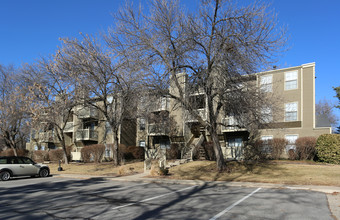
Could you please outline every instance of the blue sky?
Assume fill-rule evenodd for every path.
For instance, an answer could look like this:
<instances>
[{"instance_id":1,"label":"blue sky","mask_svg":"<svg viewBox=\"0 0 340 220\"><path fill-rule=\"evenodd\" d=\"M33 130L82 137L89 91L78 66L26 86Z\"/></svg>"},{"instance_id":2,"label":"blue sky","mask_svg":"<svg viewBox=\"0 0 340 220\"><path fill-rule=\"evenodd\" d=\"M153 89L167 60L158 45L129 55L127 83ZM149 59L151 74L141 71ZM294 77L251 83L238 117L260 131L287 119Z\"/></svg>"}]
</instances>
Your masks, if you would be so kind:
<instances>
[{"instance_id":1,"label":"blue sky","mask_svg":"<svg viewBox=\"0 0 340 220\"><path fill-rule=\"evenodd\" d=\"M41 56L45 56L54 52L60 44L59 37L80 37L79 32L93 34L106 30L113 22L111 14L115 12L120 5L124 4L124 0L29 0L0 0L0 63L4 65L12 64L19 66L23 63L32 63ZM337 102L334 97L335 93L332 87L340 85L340 68L336 66L340 61L340 0L271 0L263 2L269 2L278 14L279 22L287 26L290 38L289 45L291 49L281 57L278 63L279 68L294 66L312 62L316 62L316 100L327 99ZM192 7L196 4L196 0L181 0L186 5ZM335 110L336 114L340 117L340 110Z\"/></svg>"}]
</instances>

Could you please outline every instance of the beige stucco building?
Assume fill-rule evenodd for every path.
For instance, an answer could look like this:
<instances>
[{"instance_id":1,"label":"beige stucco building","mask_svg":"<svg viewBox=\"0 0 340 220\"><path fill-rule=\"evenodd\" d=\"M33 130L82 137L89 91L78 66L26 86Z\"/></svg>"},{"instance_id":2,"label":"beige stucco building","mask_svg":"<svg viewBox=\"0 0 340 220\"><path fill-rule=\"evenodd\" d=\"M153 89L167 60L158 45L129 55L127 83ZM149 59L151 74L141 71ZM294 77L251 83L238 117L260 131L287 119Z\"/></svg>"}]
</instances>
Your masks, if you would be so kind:
<instances>
[{"instance_id":1,"label":"beige stucco building","mask_svg":"<svg viewBox=\"0 0 340 220\"><path fill-rule=\"evenodd\" d=\"M266 109L266 121L268 126L264 126L260 131L259 138L263 140L269 140L275 138L285 138L289 143L286 147L286 152L290 149L294 149L294 143L297 138L310 136L317 137L322 134L327 134L331 133L331 127L318 127L315 116L315 63L310 63L299 66L257 73L250 77L253 83L261 89L264 94L276 99L276 107L275 112L270 109ZM157 149L169 149L171 144L176 144L181 151L181 158L192 158L192 151L199 147L204 142L209 141L209 134L204 128L199 125L198 121L182 108L177 106L175 101L167 97L161 97L157 101L153 101L155 108L151 111L149 116L137 119L137 137L136 141L139 146L148 148L152 156ZM223 154L226 159L241 159L244 147L249 137L249 132L245 129L237 126L237 121L231 116L224 116L220 115L219 138ZM205 101L204 93L187 94L187 95L201 101L197 106L197 113L201 116L204 121L207 117L208 111ZM177 78L184 89L187 78L186 73L177 74ZM160 114L168 118L168 120L153 120ZM171 93L176 93L176 86L170 86Z\"/></svg>"},{"instance_id":2,"label":"beige stucco building","mask_svg":"<svg viewBox=\"0 0 340 220\"><path fill-rule=\"evenodd\" d=\"M286 138L289 142L285 150L293 149L296 138L310 136L317 137L322 134L331 134L331 127L319 127L315 115L315 62L299 66L281 69L276 69L251 75L249 79L253 85L257 86L264 93L276 100L276 109L265 109L266 119L266 125L259 132L259 139L268 140L275 138ZM173 99L168 96L155 97L149 96L146 100L142 98L138 108L138 118L134 121L127 121L122 124L119 131L119 143L129 146L137 146L146 148L146 157L155 157L160 154L164 156L166 151L173 144L180 150L180 158L192 159L193 151L210 141L209 133L200 124L197 119L190 114ZM74 109L74 113L69 118L64 132L66 139L66 146L72 146L72 160L81 160L80 152L82 147L93 144L103 144L108 145L113 143L111 130L101 113L96 108L79 106ZM246 129L239 126L237 120L232 116L219 115L218 135L225 159L242 159L243 149L249 139L249 133ZM26 148L32 150L45 150L60 147L52 128L33 132ZM208 111L205 94L198 89L195 93L186 94L188 98L196 101L195 111L203 120L207 119ZM176 77L185 92L188 81L188 75L180 72ZM170 93L174 94L178 92L176 87L170 83ZM107 146L105 157L111 157L112 153Z\"/></svg>"},{"instance_id":3,"label":"beige stucco building","mask_svg":"<svg viewBox=\"0 0 340 220\"><path fill-rule=\"evenodd\" d=\"M64 131L65 142L66 146L71 146L72 150L71 149L72 160L81 160L81 149L85 146L96 144L104 144L106 147L104 157L112 157L112 152L110 146L113 142L113 137L112 130L106 121L102 113L96 107L90 107L78 106L73 109L72 114L68 117ZM36 129L32 129L29 143L26 144L26 148L31 151L38 150L46 150L60 148L61 146L60 142L56 136L55 131L52 127L43 126L43 129L38 130ZM130 121L125 123L120 126L118 134L119 143L129 146L135 146L135 123Z\"/></svg>"}]
</instances>

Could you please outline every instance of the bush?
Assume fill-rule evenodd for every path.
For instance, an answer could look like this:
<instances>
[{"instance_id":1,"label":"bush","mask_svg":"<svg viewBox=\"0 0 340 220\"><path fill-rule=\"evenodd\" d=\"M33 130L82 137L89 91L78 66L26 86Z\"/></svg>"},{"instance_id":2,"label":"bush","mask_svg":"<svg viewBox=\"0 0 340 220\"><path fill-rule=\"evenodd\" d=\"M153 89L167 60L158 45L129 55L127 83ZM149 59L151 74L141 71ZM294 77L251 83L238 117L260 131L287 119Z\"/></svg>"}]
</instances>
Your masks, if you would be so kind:
<instances>
[{"instance_id":1,"label":"bush","mask_svg":"<svg viewBox=\"0 0 340 220\"><path fill-rule=\"evenodd\" d=\"M0 155L3 156L14 156L14 152L13 149L6 149L8 150L1 151ZM17 155L20 156L28 156L29 152L28 150L24 149L17 149L16 152L17 150Z\"/></svg>"},{"instance_id":2,"label":"bush","mask_svg":"<svg viewBox=\"0 0 340 220\"><path fill-rule=\"evenodd\" d=\"M81 155L84 162L89 162L93 161L97 163L100 163L103 157L105 150L105 146L101 144L94 144L96 145L91 145L83 147L81 150Z\"/></svg>"},{"instance_id":3,"label":"bush","mask_svg":"<svg viewBox=\"0 0 340 220\"><path fill-rule=\"evenodd\" d=\"M52 161L56 161L63 160L64 158L64 153L62 149L57 149L53 150L50 150L49 153L49 159Z\"/></svg>"},{"instance_id":4,"label":"bush","mask_svg":"<svg viewBox=\"0 0 340 220\"><path fill-rule=\"evenodd\" d=\"M167 149L166 152L166 158L169 159L180 159L181 155L181 154L178 144L171 144L171 145L170 149Z\"/></svg>"},{"instance_id":5,"label":"bush","mask_svg":"<svg viewBox=\"0 0 340 220\"><path fill-rule=\"evenodd\" d=\"M316 154L316 138L314 137L300 137L302 138L298 138L295 143L296 145L296 153L297 159L302 160L313 160Z\"/></svg>"},{"instance_id":6,"label":"bush","mask_svg":"<svg viewBox=\"0 0 340 220\"><path fill-rule=\"evenodd\" d=\"M60 161L58 160L64 161L64 154L63 149L59 148L60 149L51 150L50 149L49 154L48 156L51 161ZM71 146L67 146L66 149L66 155L69 161L71 161L71 156L72 144Z\"/></svg>"},{"instance_id":7,"label":"bush","mask_svg":"<svg viewBox=\"0 0 340 220\"><path fill-rule=\"evenodd\" d=\"M263 150L263 142L262 140L258 140L247 144L245 148L244 149L244 160L247 161L259 161L263 160L267 158L267 152L266 154Z\"/></svg>"},{"instance_id":8,"label":"bush","mask_svg":"<svg viewBox=\"0 0 340 220\"><path fill-rule=\"evenodd\" d=\"M296 151L292 149L291 148L288 152L288 159L291 160L297 160L298 158Z\"/></svg>"},{"instance_id":9,"label":"bush","mask_svg":"<svg viewBox=\"0 0 340 220\"><path fill-rule=\"evenodd\" d=\"M282 138L275 138L271 140L270 139L269 144L271 147L270 155L271 159L277 160L280 159L284 151L285 147L287 144L287 140L286 140Z\"/></svg>"},{"instance_id":10,"label":"bush","mask_svg":"<svg viewBox=\"0 0 340 220\"><path fill-rule=\"evenodd\" d=\"M316 147L317 155L318 159L322 162L337 164L340 164L340 134L326 134L319 136L316 143Z\"/></svg>"},{"instance_id":11,"label":"bush","mask_svg":"<svg viewBox=\"0 0 340 220\"><path fill-rule=\"evenodd\" d=\"M142 147L131 146L127 147L125 145L121 144L120 146L119 144L119 151L120 157L126 160L128 160L139 159L144 160L144 148Z\"/></svg>"},{"instance_id":12,"label":"bush","mask_svg":"<svg viewBox=\"0 0 340 220\"><path fill-rule=\"evenodd\" d=\"M41 150L37 150L33 152L33 160L35 160L37 162L41 162L48 161L49 159L49 152L47 151Z\"/></svg>"}]
</instances>

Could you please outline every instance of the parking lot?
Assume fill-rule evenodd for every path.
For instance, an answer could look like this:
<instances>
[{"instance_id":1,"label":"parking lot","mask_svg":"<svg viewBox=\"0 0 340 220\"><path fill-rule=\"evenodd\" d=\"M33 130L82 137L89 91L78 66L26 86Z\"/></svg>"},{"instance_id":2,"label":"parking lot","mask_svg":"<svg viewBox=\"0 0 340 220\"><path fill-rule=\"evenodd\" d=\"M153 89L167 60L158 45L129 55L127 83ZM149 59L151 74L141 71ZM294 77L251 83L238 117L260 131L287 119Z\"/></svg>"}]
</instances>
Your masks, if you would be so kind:
<instances>
[{"instance_id":1,"label":"parking lot","mask_svg":"<svg viewBox=\"0 0 340 220\"><path fill-rule=\"evenodd\" d=\"M1 198L0 203L0 219L333 219L329 210L326 195L322 193L302 190L257 188L232 187L208 185L189 185L145 183L110 181L99 178L94 178L85 180L66 178L49 177L44 179L40 178L22 178L0 183Z\"/></svg>"}]
</instances>

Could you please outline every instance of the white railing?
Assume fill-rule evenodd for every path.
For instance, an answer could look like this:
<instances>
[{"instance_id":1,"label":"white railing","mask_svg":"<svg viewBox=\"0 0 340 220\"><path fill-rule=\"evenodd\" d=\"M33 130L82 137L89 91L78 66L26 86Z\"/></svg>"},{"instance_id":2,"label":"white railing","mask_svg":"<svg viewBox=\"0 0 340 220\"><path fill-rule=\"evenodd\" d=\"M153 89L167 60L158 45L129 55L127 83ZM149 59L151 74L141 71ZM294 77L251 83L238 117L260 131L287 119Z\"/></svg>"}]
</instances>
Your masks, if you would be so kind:
<instances>
[{"instance_id":1,"label":"white railing","mask_svg":"<svg viewBox=\"0 0 340 220\"><path fill-rule=\"evenodd\" d=\"M88 140L97 141L98 139L98 132L91 129L78 129L76 133L76 140L79 141Z\"/></svg>"},{"instance_id":2,"label":"white railing","mask_svg":"<svg viewBox=\"0 0 340 220\"><path fill-rule=\"evenodd\" d=\"M170 130L168 125L164 124L149 124L148 127L148 134L151 135L168 135Z\"/></svg>"},{"instance_id":3,"label":"white railing","mask_svg":"<svg viewBox=\"0 0 340 220\"><path fill-rule=\"evenodd\" d=\"M96 108L92 107L80 107L77 112L78 118L82 119L87 118L98 118L98 110Z\"/></svg>"}]
</instances>

